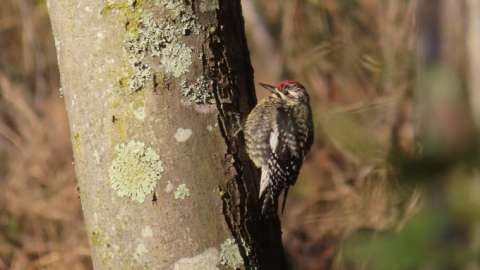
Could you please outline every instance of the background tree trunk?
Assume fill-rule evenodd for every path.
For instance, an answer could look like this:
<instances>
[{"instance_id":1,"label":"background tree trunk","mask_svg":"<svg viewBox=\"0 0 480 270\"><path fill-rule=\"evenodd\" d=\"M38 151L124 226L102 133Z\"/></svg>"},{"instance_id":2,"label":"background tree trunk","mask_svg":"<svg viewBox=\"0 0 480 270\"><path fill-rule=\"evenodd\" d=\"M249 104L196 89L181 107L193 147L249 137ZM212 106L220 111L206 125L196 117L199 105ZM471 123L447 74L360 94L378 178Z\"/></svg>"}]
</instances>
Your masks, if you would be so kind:
<instances>
[{"instance_id":1,"label":"background tree trunk","mask_svg":"<svg viewBox=\"0 0 480 270\"><path fill-rule=\"evenodd\" d=\"M244 262L247 269L285 269L279 221L262 221L257 210L258 172L254 169L244 151L241 123L255 103L252 71L245 39L239 1L205 0L201 1L95 0L48 0L48 6L54 32L64 96L69 118L79 190L92 250L92 258L95 269L196 269L237 268Z\"/></svg>"},{"instance_id":2,"label":"background tree trunk","mask_svg":"<svg viewBox=\"0 0 480 270\"><path fill-rule=\"evenodd\" d=\"M444 162L449 163L466 153L470 152L474 147L475 132L470 110L466 80L468 72L468 57L466 41L466 31L467 21L466 16L465 1L435 1L425 0L418 3L417 20L418 27L417 40L417 70L418 82L416 94L417 136L424 144L422 154L428 159L438 159L434 162ZM452 24L453 20L459 23Z\"/></svg>"}]
</instances>

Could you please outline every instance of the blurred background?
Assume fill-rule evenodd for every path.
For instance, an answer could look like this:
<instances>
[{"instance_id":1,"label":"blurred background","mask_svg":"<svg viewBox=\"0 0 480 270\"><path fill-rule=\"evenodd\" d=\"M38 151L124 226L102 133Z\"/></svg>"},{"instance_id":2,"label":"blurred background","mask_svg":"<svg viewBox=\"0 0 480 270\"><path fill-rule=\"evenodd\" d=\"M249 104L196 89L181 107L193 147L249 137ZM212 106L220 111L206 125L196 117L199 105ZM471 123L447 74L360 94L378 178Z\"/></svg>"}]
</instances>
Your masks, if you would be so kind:
<instances>
[{"instance_id":1,"label":"blurred background","mask_svg":"<svg viewBox=\"0 0 480 270\"><path fill-rule=\"evenodd\" d=\"M310 92L315 115L316 139L313 149L306 161L299 180L292 191L283 218L285 247L294 269L311 270L338 269L457 269L480 270L480 181L477 139L480 105L480 77L476 72L480 67L480 4L475 0L276 0L265 1L242 0L247 33L256 82L274 83L286 78L301 81ZM73 168L70 138L59 82L55 51L45 0L2 0L0 12L0 269L92 269ZM261 98L266 94L260 89L257 94Z\"/></svg>"}]
</instances>

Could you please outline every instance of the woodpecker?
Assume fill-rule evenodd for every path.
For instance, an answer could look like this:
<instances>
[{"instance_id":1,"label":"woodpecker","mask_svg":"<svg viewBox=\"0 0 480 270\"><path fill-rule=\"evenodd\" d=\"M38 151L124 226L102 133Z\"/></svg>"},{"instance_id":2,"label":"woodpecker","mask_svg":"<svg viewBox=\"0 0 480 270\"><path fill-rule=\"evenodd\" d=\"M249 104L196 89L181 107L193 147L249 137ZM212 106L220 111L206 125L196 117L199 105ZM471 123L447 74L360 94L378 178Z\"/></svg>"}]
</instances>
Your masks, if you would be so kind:
<instances>
[{"instance_id":1,"label":"woodpecker","mask_svg":"<svg viewBox=\"0 0 480 270\"><path fill-rule=\"evenodd\" d=\"M262 215L269 216L277 213L279 195L284 192L282 211L283 213L289 187L295 184L303 161L313 142L314 137L312 115L308 93L303 85L293 80L283 80L277 86L261 83L259 84L271 92L268 98L262 100L256 105L247 118L244 129L247 153L255 166L261 169L261 175L259 197L262 202Z\"/></svg>"}]
</instances>

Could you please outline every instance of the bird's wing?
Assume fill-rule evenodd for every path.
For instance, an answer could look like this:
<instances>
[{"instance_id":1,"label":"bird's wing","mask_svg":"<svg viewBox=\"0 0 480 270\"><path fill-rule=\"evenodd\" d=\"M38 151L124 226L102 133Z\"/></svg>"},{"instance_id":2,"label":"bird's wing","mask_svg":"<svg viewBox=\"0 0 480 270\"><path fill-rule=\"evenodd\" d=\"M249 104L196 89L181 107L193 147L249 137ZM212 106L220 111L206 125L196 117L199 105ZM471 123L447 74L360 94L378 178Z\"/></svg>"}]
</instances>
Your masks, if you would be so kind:
<instances>
[{"instance_id":1,"label":"bird's wing","mask_svg":"<svg viewBox=\"0 0 480 270\"><path fill-rule=\"evenodd\" d=\"M294 184L298 175L301 161L304 158L291 150L298 148L297 136L295 134L295 127L292 120L289 117L288 112L283 109L279 109L277 115L277 119L272 127L269 138L269 144L271 152L267 161L266 167L262 167L262 174L260 188L260 198L271 183L273 189L278 188L282 189Z\"/></svg>"},{"instance_id":2,"label":"bird's wing","mask_svg":"<svg viewBox=\"0 0 480 270\"><path fill-rule=\"evenodd\" d=\"M244 132L245 132L246 145L249 156L256 166L260 168L266 166L267 161L271 154L271 149L269 146L270 133L272 132L272 126L265 123L270 123L276 111L265 103L258 104L249 115L247 119Z\"/></svg>"}]
</instances>

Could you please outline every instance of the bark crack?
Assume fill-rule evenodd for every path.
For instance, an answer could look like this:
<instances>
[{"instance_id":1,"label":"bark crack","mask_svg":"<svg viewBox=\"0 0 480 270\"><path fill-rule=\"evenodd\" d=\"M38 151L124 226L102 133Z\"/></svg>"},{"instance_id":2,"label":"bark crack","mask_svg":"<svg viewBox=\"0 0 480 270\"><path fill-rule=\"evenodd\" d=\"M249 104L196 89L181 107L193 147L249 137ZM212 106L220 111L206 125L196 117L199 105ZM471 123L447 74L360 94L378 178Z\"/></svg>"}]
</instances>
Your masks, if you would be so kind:
<instances>
[{"instance_id":1,"label":"bark crack","mask_svg":"<svg viewBox=\"0 0 480 270\"><path fill-rule=\"evenodd\" d=\"M239 0L219 1L220 6L217 12L217 19L220 25L209 37L209 41L212 57L208 58L207 70L214 83L213 89L218 111L218 124L227 147L227 153L224 157L226 182L220 187L222 192L223 211L227 224L239 247L241 255L244 259L246 269L287 269L281 237L281 230L279 218L264 220L260 215L258 196L259 171L254 166L247 155L243 138L242 124L256 102L253 80L253 72L249 58L249 53L245 36L243 19Z\"/></svg>"}]
</instances>

